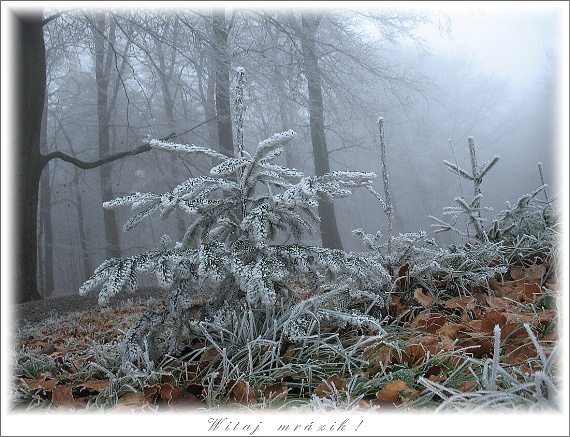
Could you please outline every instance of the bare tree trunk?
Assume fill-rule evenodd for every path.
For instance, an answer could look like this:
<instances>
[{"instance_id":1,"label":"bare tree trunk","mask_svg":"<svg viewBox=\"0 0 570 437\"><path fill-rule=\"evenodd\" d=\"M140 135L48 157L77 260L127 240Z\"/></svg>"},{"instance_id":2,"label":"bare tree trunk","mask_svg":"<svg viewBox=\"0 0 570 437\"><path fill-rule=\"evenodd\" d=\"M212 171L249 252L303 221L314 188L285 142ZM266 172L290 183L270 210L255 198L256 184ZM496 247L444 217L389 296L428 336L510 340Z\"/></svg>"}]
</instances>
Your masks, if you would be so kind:
<instances>
[{"instance_id":1,"label":"bare tree trunk","mask_svg":"<svg viewBox=\"0 0 570 437\"><path fill-rule=\"evenodd\" d=\"M50 180L51 176L48 162L42 172L40 183L40 189L39 214L40 218L39 223L40 231L43 238L43 244L39 244L40 248L38 258L40 267L41 289L45 298L51 296L54 290L53 251L53 233L51 209L51 187ZM47 95L44 101L44 106L40 137L40 151L43 155L48 153L47 136ZM40 242L42 239L38 238Z\"/></svg>"},{"instance_id":2,"label":"bare tree trunk","mask_svg":"<svg viewBox=\"0 0 570 437\"><path fill-rule=\"evenodd\" d=\"M110 155L110 145L109 126L111 113L108 102L108 88L110 80L111 68L113 61L113 50L112 45L115 40L116 22L110 20L108 33L105 37L106 26L106 14L100 14L95 16L91 26L95 45L95 67L97 87L97 102L99 154L100 158ZM119 235L115 211L104 209L103 213L108 257L119 257L121 253L119 239ZM112 164L109 163L100 167L100 178L103 202L112 200L114 196L112 185Z\"/></svg>"},{"instance_id":3,"label":"bare tree trunk","mask_svg":"<svg viewBox=\"0 0 570 437\"><path fill-rule=\"evenodd\" d=\"M303 15L301 19L301 44L303 52L304 65L308 83L309 103L309 113L311 137L314 158L315 174L320 176L330 171L329 159L325 136L322 86L315 44L316 31L321 18L317 16ZM323 247L342 249L342 245L336 221L334 206L331 202L319 201L318 212L321 219L320 228Z\"/></svg>"},{"instance_id":4,"label":"bare tree trunk","mask_svg":"<svg viewBox=\"0 0 570 437\"><path fill-rule=\"evenodd\" d=\"M230 60L228 50L228 38L231 25L226 19L224 9L220 10L215 10L212 15L213 42L215 63L215 83L216 109L218 133L218 140L221 151L229 156L234 156L233 133L231 115L230 86Z\"/></svg>"},{"instance_id":5,"label":"bare tree trunk","mask_svg":"<svg viewBox=\"0 0 570 437\"><path fill-rule=\"evenodd\" d=\"M16 288L15 303L41 299L37 284L37 263L38 247L37 236L38 198L39 186L43 163L40 148L40 136L46 84L46 67L42 12L29 11L15 16L16 45L19 49L16 54L16 71L17 89L16 93L17 117L16 162L17 174L15 231L15 249L17 262L16 271Z\"/></svg>"},{"instance_id":6,"label":"bare tree trunk","mask_svg":"<svg viewBox=\"0 0 570 437\"><path fill-rule=\"evenodd\" d=\"M163 100L168 127L169 134L175 131L176 123L174 113L174 97L177 92L171 93L171 87L172 79L174 72L174 68L176 64L176 50L172 50L172 54L167 67L166 56L162 42L156 35L153 39L156 47L159 60L159 67L158 74L160 78ZM178 240L182 241L187 228L183 215L180 210L176 210L176 217L178 236ZM170 154L170 159L171 173L175 183L179 183L178 167L176 154ZM172 44L177 45L177 36L178 18L174 16L172 26L173 33Z\"/></svg>"}]
</instances>

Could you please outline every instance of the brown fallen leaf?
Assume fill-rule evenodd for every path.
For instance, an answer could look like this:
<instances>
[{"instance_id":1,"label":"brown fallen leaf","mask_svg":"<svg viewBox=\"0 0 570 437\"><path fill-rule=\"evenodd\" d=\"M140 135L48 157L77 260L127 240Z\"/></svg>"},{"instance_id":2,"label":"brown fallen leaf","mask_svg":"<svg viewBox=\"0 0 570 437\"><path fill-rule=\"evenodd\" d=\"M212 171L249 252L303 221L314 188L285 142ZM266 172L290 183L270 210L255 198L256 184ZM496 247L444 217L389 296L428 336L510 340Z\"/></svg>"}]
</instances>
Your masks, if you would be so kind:
<instances>
[{"instance_id":1,"label":"brown fallen leaf","mask_svg":"<svg viewBox=\"0 0 570 437\"><path fill-rule=\"evenodd\" d=\"M463 392L467 392L471 391L471 389L475 388L478 384L478 382L474 380L467 380L469 381L465 381L459 384L458 389L459 391Z\"/></svg>"},{"instance_id":2,"label":"brown fallen leaf","mask_svg":"<svg viewBox=\"0 0 570 437\"><path fill-rule=\"evenodd\" d=\"M417 325L417 329L422 330L429 333L434 334L447 322L447 316L441 314L432 314L427 318L423 320L419 320Z\"/></svg>"},{"instance_id":3,"label":"brown fallen leaf","mask_svg":"<svg viewBox=\"0 0 570 437\"><path fill-rule=\"evenodd\" d=\"M176 394L168 404L171 409L177 410L183 407L189 407L198 405L203 403L198 397L193 394L188 392L184 390L179 390Z\"/></svg>"},{"instance_id":4,"label":"brown fallen leaf","mask_svg":"<svg viewBox=\"0 0 570 437\"><path fill-rule=\"evenodd\" d=\"M389 365L393 364L397 355L393 348L388 346L383 345L381 346L374 346L367 349L365 351L363 354L363 358L367 360L369 364L369 368L367 369L370 374L374 374L381 370L386 369Z\"/></svg>"},{"instance_id":5,"label":"brown fallen leaf","mask_svg":"<svg viewBox=\"0 0 570 437\"><path fill-rule=\"evenodd\" d=\"M404 381L400 380L394 380L385 385L381 390L377 392L376 402L395 402L399 400L403 401L419 395L419 391L410 388Z\"/></svg>"},{"instance_id":6,"label":"brown fallen leaf","mask_svg":"<svg viewBox=\"0 0 570 437\"><path fill-rule=\"evenodd\" d=\"M397 289L402 289L405 285L408 269L409 271L409 264L407 263L400 267L400 268L398 272L398 277L395 282L395 285Z\"/></svg>"},{"instance_id":7,"label":"brown fallen leaf","mask_svg":"<svg viewBox=\"0 0 570 437\"><path fill-rule=\"evenodd\" d=\"M44 377L38 379L34 379L22 378L25 382L30 390L43 389L47 391L51 391L57 384L57 379L47 379Z\"/></svg>"},{"instance_id":8,"label":"brown fallen leaf","mask_svg":"<svg viewBox=\"0 0 570 437\"><path fill-rule=\"evenodd\" d=\"M481 328L482 332L489 334L493 333L495 325L499 325L501 327L505 325L507 321L507 318L503 314L493 310L485 314L482 319Z\"/></svg>"},{"instance_id":9,"label":"brown fallen leaf","mask_svg":"<svg viewBox=\"0 0 570 437\"><path fill-rule=\"evenodd\" d=\"M425 293L424 293L422 288L416 288L414 291L414 297L418 302L419 304L425 308L429 307L434 303L435 299L434 295L429 291Z\"/></svg>"},{"instance_id":10,"label":"brown fallen leaf","mask_svg":"<svg viewBox=\"0 0 570 437\"><path fill-rule=\"evenodd\" d=\"M276 399L286 399L288 394L289 389L281 384L282 383L277 382L277 383L272 384L265 388L264 392L264 396L269 399L271 398Z\"/></svg>"},{"instance_id":11,"label":"brown fallen leaf","mask_svg":"<svg viewBox=\"0 0 570 437\"><path fill-rule=\"evenodd\" d=\"M158 391L162 399L168 403L174 398L178 396L182 390L176 384L172 385L169 383L162 383L158 385Z\"/></svg>"},{"instance_id":12,"label":"brown fallen leaf","mask_svg":"<svg viewBox=\"0 0 570 437\"><path fill-rule=\"evenodd\" d=\"M242 380L236 383L231 392L230 397L232 401L243 405L256 404L255 394L253 390L246 381Z\"/></svg>"},{"instance_id":13,"label":"brown fallen leaf","mask_svg":"<svg viewBox=\"0 0 570 437\"><path fill-rule=\"evenodd\" d=\"M211 347L207 349L201 354L199 361L202 362L208 362L213 360L218 357L219 357L219 353L217 349L215 347Z\"/></svg>"},{"instance_id":14,"label":"brown fallen leaf","mask_svg":"<svg viewBox=\"0 0 570 437\"><path fill-rule=\"evenodd\" d=\"M66 407L74 407L75 401L70 387L63 385L56 385L52 390L52 402L57 405L60 405Z\"/></svg>"},{"instance_id":15,"label":"brown fallen leaf","mask_svg":"<svg viewBox=\"0 0 570 437\"><path fill-rule=\"evenodd\" d=\"M468 329L465 324L461 324L451 323L447 322L436 331L438 335L447 337L453 340L459 337L459 332L464 331Z\"/></svg>"},{"instance_id":16,"label":"brown fallen leaf","mask_svg":"<svg viewBox=\"0 0 570 437\"><path fill-rule=\"evenodd\" d=\"M144 402L144 394L141 392L130 392L123 395L118 399L117 404L113 407L113 411L120 411L131 412L135 410L142 409Z\"/></svg>"},{"instance_id":17,"label":"brown fallen leaf","mask_svg":"<svg viewBox=\"0 0 570 437\"><path fill-rule=\"evenodd\" d=\"M427 334L429 335L423 335L416 337L410 338L408 346L406 348L406 352L412 364L419 360L423 359L429 351L432 356L438 352L440 340L438 336Z\"/></svg>"},{"instance_id":18,"label":"brown fallen leaf","mask_svg":"<svg viewBox=\"0 0 570 437\"><path fill-rule=\"evenodd\" d=\"M320 397L325 397L336 391L337 392L346 391L347 387L345 383L338 374L331 375L326 381L323 380L317 387L314 392L314 394Z\"/></svg>"},{"instance_id":19,"label":"brown fallen leaf","mask_svg":"<svg viewBox=\"0 0 570 437\"><path fill-rule=\"evenodd\" d=\"M535 283L525 283L523 287L524 293L525 302L532 302L536 299L535 298L543 294L543 291L539 284Z\"/></svg>"},{"instance_id":20,"label":"brown fallen leaf","mask_svg":"<svg viewBox=\"0 0 570 437\"><path fill-rule=\"evenodd\" d=\"M48 343L50 344L47 344L41 349L39 353L41 354L50 355L58 351L57 350L56 346L52 343Z\"/></svg>"},{"instance_id":21,"label":"brown fallen leaf","mask_svg":"<svg viewBox=\"0 0 570 437\"><path fill-rule=\"evenodd\" d=\"M459 309L463 311L473 311L476 307L477 302L475 298L471 296L460 296L458 297L454 297L446 300L442 302L445 307L449 309Z\"/></svg>"},{"instance_id":22,"label":"brown fallen leaf","mask_svg":"<svg viewBox=\"0 0 570 437\"><path fill-rule=\"evenodd\" d=\"M100 380L88 381L81 383L76 384L77 387L82 387L86 389L87 391L92 392L102 392L105 388L109 387L110 382L109 378L104 380Z\"/></svg>"}]
</instances>

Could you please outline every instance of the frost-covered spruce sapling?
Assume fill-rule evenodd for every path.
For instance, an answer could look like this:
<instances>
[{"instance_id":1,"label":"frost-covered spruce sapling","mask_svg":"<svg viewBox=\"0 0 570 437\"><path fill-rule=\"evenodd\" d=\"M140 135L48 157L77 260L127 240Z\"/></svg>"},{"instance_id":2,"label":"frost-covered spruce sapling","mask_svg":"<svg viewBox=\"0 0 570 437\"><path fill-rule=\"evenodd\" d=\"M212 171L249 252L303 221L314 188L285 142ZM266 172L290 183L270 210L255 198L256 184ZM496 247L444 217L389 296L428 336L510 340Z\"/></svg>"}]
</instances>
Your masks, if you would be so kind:
<instances>
[{"instance_id":1,"label":"frost-covered spruce sapling","mask_svg":"<svg viewBox=\"0 0 570 437\"><path fill-rule=\"evenodd\" d=\"M463 236L469 237L469 226L466 233L458 229L455 225L460 214L462 213L467 215L469 220L468 223L474 226L476 234L475 238L480 241L486 241L488 240L484 224L485 220L481 214L482 210L491 210L491 208L481 208L481 202L482 194L480 186L483 178L498 161L500 157L495 155L490 161L479 167L477 161L474 138L469 136L468 141L472 168L470 173L463 169L457 165L444 160L444 164L453 172L463 178L473 181L474 189L474 198L468 204L464 197L457 197L453 199L458 203L459 207L446 207L444 214L451 214L452 218L450 222L446 222L434 216L428 216L438 223L431 226L439 227L434 232L442 232L452 230Z\"/></svg>"},{"instance_id":2,"label":"frost-covered spruce sapling","mask_svg":"<svg viewBox=\"0 0 570 437\"><path fill-rule=\"evenodd\" d=\"M301 239L316 230L313 226L319 219L314 210L319 201L330 201L350 195L353 188L369 186L375 176L372 172L336 171L319 176L306 176L301 172L278 165L273 162L295 137L295 132L291 130L275 134L258 144L252 154L243 149L240 157L229 157L211 148L153 140L150 147L174 153L205 156L219 162L211 168L209 176L190 178L166 193L134 193L104 203L105 209L128 205L137 213L122 227L126 232L155 213L166 220L177 207L190 215L191 223L182 240L173 244L168 236L162 239L162 247L127 258L112 258L102 264L80 289L82 296L100 285L99 304L105 304L114 295L126 289L135 291L140 273L153 274L167 295L168 311L174 330L169 337L168 353L178 353L184 346L183 338L199 333L199 320L217 320L221 330L232 321L232 312L246 307L257 310L261 318L268 308L294 305L288 282L293 279L304 281L310 286L309 294L316 294L331 288L350 286L353 293L359 287L364 287L363 293L378 293L381 285L389 277L381 265L373 260L339 250L303 245ZM143 353L144 343L142 335L129 333L128 337L137 341L125 349L129 351L128 361ZM292 244L276 244L274 240L283 235L297 240ZM159 320L161 310L154 306L148 310L158 312L154 317L146 316L150 320ZM144 338L151 337L154 345L159 342L152 332L144 332Z\"/></svg>"}]
</instances>

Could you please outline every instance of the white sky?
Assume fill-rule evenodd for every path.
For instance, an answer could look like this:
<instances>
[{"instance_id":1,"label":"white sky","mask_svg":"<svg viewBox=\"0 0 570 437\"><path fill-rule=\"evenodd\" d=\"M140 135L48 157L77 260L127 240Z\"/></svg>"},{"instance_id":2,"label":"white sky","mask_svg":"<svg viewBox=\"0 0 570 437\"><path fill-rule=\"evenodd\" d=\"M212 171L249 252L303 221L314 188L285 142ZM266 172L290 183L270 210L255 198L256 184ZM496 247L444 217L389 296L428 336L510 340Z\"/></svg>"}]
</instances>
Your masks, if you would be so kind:
<instances>
[{"instance_id":1,"label":"white sky","mask_svg":"<svg viewBox=\"0 0 570 437\"><path fill-rule=\"evenodd\" d=\"M493 73L510 78L515 88L544 71L547 49L555 54L560 50L562 38L566 38L562 21L564 10L564 2L449 2L438 5L451 19L453 41L445 35L441 36L436 25L426 26L421 33L428 41L434 50L452 53L460 52L472 55L483 70L488 73Z\"/></svg>"}]
</instances>

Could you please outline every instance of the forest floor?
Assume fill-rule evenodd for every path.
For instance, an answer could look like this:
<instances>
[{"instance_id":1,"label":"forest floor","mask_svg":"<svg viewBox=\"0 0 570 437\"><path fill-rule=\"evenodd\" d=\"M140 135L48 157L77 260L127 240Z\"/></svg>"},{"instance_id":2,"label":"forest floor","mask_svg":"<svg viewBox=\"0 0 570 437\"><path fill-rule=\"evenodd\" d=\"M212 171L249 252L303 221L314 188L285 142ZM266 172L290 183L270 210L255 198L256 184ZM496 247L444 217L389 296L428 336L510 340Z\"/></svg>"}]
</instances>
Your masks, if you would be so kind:
<instances>
[{"instance_id":1,"label":"forest floor","mask_svg":"<svg viewBox=\"0 0 570 437\"><path fill-rule=\"evenodd\" d=\"M82 297L78 294L59 296L18 304L11 305L10 317L13 326L18 328L28 325L35 325L40 324L51 318L65 316L71 313L92 310L101 310L98 304L98 294L94 292ZM149 287L137 291L131 295L122 293L111 298L109 306L114 308L126 304L128 300L145 302L151 297L159 299L164 298L164 291L155 287Z\"/></svg>"},{"instance_id":2,"label":"forest floor","mask_svg":"<svg viewBox=\"0 0 570 437\"><path fill-rule=\"evenodd\" d=\"M452 390L457 394L473 394L487 391L485 370L497 349L498 332L496 326L500 327L500 358L502 379L510 384L521 379L521 399L534 396L525 381L544 368L546 358L552 356L559 338L557 305L558 289L556 277L549 274L547 266L541 264L512 268L504 281L491 280L488 289L481 287L464 296L436 296L417 287L412 298L405 301L395 294L390 309L390 321L385 327L396 347L384 341L377 341L373 347L363 348L360 354L370 365L358 376L368 391L356 404L359 409L404 405L421 396L427 389L426 383L441 387L455 378ZM159 289L150 288L131 295L121 294L114 297L108 307L98 307L96 294L84 297L67 296L13 306L13 350L17 357L11 381L11 391L17 394L13 410L18 411L45 409L56 411L82 410L111 387L110 373L86 371L94 360L93 345L116 345L124 339L127 331L146 309L148 297L165 297ZM114 411L139 411L150 408L160 411L176 411L189 406L205 408L208 388L205 383L188 376L188 368L207 368L218 353L210 347L184 366L186 377L179 368L171 368L172 373L135 392L120 394L111 406ZM299 382L291 378L267 382L253 390L247 381L234 381L228 392L229 403L251 406L279 393L285 398ZM338 399L338 392L345 392L344 400L351 399L348 379L334 372L315 385L310 396ZM381 385L376 384L387 376L387 369L412 371L416 381L389 378ZM290 346L283 357L284 362L293 360L303 352ZM481 368L484 376L476 376L471 367L463 365L468 361ZM473 376L456 377L464 366L469 368ZM517 387L503 387L512 393ZM428 381L421 386L418 378Z\"/></svg>"}]
</instances>

